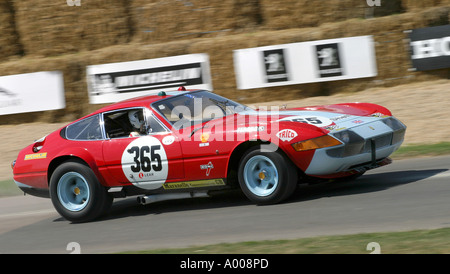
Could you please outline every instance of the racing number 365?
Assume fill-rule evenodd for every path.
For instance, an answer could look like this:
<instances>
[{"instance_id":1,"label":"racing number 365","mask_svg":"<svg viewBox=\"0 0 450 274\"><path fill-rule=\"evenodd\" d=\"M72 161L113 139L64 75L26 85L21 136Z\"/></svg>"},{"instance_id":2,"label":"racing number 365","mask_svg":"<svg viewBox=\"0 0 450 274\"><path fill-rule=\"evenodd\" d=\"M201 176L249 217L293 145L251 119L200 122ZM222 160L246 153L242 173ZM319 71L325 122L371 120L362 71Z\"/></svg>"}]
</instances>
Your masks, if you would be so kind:
<instances>
[{"instance_id":1,"label":"racing number 365","mask_svg":"<svg viewBox=\"0 0 450 274\"><path fill-rule=\"evenodd\" d=\"M154 145L150 146L144 146L140 147L136 146L131 147L127 152L130 154L134 154L134 158L133 160L135 164L130 167L133 172L138 172L142 171L145 172L149 172L153 169L155 171L161 171L162 169L161 156L157 151L161 149L161 145Z\"/></svg>"},{"instance_id":2,"label":"racing number 365","mask_svg":"<svg viewBox=\"0 0 450 274\"><path fill-rule=\"evenodd\" d=\"M299 122L309 124L322 124L322 121L315 117L312 117L308 118L298 118L292 119L292 121L297 122Z\"/></svg>"}]
</instances>

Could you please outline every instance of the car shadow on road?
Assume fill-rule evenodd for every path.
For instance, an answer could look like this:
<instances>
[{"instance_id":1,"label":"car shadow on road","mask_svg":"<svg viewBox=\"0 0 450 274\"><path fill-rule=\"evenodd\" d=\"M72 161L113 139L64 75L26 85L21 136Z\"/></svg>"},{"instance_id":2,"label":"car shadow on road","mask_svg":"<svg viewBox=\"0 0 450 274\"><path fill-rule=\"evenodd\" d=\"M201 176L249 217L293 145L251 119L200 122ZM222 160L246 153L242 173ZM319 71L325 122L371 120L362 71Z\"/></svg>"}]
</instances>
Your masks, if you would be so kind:
<instances>
[{"instance_id":1,"label":"car shadow on road","mask_svg":"<svg viewBox=\"0 0 450 274\"><path fill-rule=\"evenodd\" d=\"M447 171L449 169L431 169L429 170L417 170L399 171L383 173L369 174L364 175L355 180L347 181L333 181L314 185L300 186L288 202L298 202L317 199L327 197L344 196L361 194L382 191L395 187L412 183L423 180Z\"/></svg>"},{"instance_id":2,"label":"car shadow on road","mask_svg":"<svg viewBox=\"0 0 450 274\"><path fill-rule=\"evenodd\" d=\"M430 170L421 170L399 171L383 173L367 174L353 181L337 181L327 182L311 185L300 185L294 194L284 203L293 203L318 199L328 197L353 195L381 191L391 188L412 183L429 178L438 174L448 171L448 169L432 169ZM216 193L210 197L162 201L144 205L138 203L136 197L130 197L122 199L116 199L109 213L96 221L102 221L139 216L165 214L164 213L232 207L236 207L239 211L239 207L253 205L239 189Z\"/></svg>"},{"instance_id":3,"label":"car shadow on road","mask_svg":"<svg viewBox=\"0 0 450 274\"><path fill-rule=\"evenodd\" d=\"M126 217L148 215L155 215L173 212L189 211L228 207L237 207L245 205L250 205L252 204L244 195L241 191L236 189L213 193L210 197L198 198L190 198L174 200L169 200L151 203L143 205L138 203L136 197L131 197L115 200L109 213L99 220L126 218Z\"/></svg>"}]
</instances>

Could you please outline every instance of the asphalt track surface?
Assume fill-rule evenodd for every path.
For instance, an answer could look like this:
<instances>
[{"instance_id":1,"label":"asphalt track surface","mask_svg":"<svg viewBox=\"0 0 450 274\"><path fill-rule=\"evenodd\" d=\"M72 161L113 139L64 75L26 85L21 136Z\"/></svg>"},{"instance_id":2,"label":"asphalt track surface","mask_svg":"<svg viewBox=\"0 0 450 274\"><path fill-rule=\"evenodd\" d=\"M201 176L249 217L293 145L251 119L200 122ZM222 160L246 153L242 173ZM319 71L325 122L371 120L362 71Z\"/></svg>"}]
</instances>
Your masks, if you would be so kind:
<instances>
[{"instance_id":1,"label":"asphalt track surface","mask_svg":"<svg viewBox=\"0 0 450 274\"><path fill-rule=\"evenodd\" d=\"M417 229L432 229L450 226L450 155L430 158L420 158L395 161L390 165L370 171L355 181L301 186L287 202L278 205L258 206L252 204L239 192L216 195L214 197L166 201L143 206L138 204L135 197L116 200L110 213L98 221L80 224L73 224L60 217L53 208L49 199L26 196L0 198L0 253L72 253L72 241L81 253L109 253L132 250L181 247L218 243L256 240L289 239L325 235L337 235L367 232L402 231Z\"/></svg>"}]
</instances>

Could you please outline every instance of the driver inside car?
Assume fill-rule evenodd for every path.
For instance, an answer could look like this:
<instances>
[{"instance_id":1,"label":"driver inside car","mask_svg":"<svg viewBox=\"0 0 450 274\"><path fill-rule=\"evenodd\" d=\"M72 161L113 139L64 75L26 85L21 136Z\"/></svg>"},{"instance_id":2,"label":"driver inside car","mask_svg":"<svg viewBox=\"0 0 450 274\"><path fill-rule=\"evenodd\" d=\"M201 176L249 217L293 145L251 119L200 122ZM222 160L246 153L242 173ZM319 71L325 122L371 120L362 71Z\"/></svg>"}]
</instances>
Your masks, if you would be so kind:
<instances>
[{"instance_id":1,"label":"driver inside car","mask_svg":"<svg viewBox=\"0 0 450 274\"><path fill-rule=\"evenodd\" d=\"M133 128L129 136L131 137L135 137L145 135L147 134L145 128L145 122L143 116L143 112L138 110L135 110L128 112L128 116L130 123L131 124Z\"/></svg>"}]
</instances>

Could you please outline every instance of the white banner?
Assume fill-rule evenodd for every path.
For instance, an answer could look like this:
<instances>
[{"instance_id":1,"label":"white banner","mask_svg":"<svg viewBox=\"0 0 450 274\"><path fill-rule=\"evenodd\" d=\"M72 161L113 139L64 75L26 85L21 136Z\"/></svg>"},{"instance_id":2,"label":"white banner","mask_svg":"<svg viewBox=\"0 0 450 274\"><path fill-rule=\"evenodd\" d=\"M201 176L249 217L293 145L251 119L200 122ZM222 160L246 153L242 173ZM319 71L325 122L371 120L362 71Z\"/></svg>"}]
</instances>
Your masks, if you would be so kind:
<instances>
[{"instance_id":1,"label":"white banner","mask_svg":"<svg viewBox=\"0 0 450 274\"><path fill-rule=\"evenodd\" d=\"M47 71L45 72L39 72L6 76L0 77L0 115L21 113L60 109L65 108L64 86L62 73L59 71Z\"/></svg>"},{"instance_id":2,"label":"white banner","mask_svg":"<svg viewBox=\"0 0 450 274\"><path fill-rule=\"evenodd\" d=\"M212 91L212 86L210 74L209 58L207 54L192 54L169 57L126 62L87 66L87 76L89 96L91 104L111 103L139 96L156 94L160 91L174 90L181 86L185 86L188 89L204 89Z\"/></svg>"},{"instance_id":3,"label":"white banner","mask_svg":"<svg viewBox=\"0 0 450 274\"><path fill-rule=\"evenodd\" d=\"M247 89L327 81L332 81L368 77L373 77L377 75L377 71L374 46L372 36L360 36L356 37L343 38L286 44L235 50L234 53L234 62L237 84L238 89Z\"/></svg>"}]
</instances>

